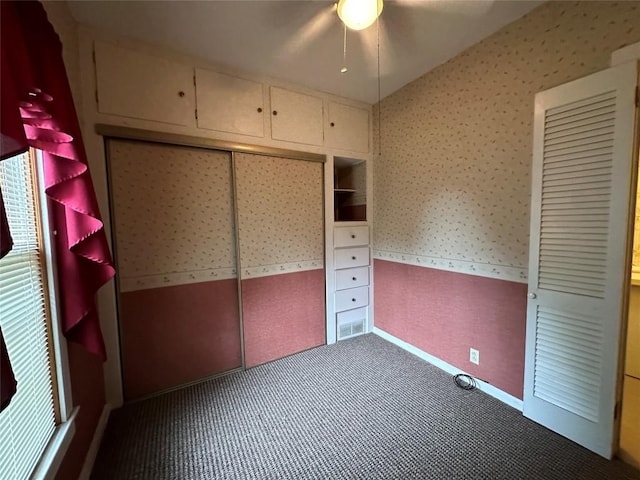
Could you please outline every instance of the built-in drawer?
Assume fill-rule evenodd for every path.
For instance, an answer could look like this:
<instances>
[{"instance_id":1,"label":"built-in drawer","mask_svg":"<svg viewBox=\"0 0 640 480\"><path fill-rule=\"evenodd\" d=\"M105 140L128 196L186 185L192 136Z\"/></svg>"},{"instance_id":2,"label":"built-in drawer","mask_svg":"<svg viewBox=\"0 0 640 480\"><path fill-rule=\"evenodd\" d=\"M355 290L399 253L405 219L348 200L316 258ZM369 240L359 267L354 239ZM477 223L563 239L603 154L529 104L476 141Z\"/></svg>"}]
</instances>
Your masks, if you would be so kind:
<instances>
[{"instance_id":1,"label":"built-in drawer","mask_svg":"<svg viewBox=\"0 0 640 480\"><path fill-rule=\"evenodd\" d=\"M335 264L335 269L340 269L364 266L369 264L369 247L357 247L355 248L336 249L334 252Z\"/></svg>"},{"instance_id":2,"label":"built-in drawer","mask_svg":"<svg viewBox=\"0 0 640 480\"><path fill-rule=\"evenodd\" d=\"M368 305L368 287L359 287L351 289L338 291L335 294L335 302L336 312L339 312L366 306Z\"/></svg>"},{"instance_id":3,"label":"built-in drawer","mask_svg":"<svg viewBox=\"0 0 640 480\"><path fill-rule=\"evenodd\" d=\"M356 226L334 227L334 247L346 247L362 245L369 245L369 227L365 225L363 226Z\"/></svg>"},{"instance_id":4,"label":"built-in drawer","mask_svg":"<svg viewBox=\"0 0 640 480\"><path fill-rule=\"evenodd\" d=\"M365 266L366 267L360 267L341 270L336 270L336 290L340 290L368 285L369 283L369 267Z\"/></svg>"}]
</instances>

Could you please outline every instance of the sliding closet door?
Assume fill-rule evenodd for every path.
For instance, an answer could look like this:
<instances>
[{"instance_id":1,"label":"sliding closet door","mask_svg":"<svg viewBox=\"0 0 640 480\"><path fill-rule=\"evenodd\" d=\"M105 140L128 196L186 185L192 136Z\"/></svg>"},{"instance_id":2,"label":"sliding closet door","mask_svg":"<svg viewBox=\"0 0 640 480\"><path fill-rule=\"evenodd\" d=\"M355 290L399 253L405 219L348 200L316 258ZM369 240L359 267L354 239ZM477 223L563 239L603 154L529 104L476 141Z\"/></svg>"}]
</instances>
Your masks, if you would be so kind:
<instances>
[{"instance_id":1,"label":"sliding closet door","mask_svg":"<svg viewBox=\"0 0 640 480\"><path fill-rule=\"evenodd\" d=\"M126 399L136 398L242 366L232 191L231 154L225 152L112 139L108 143L111 192L119 291L118 301L124 390Z\"/></svg>"},{"instance_id":2,"label":"sliding closet door","mask_svg":"<svg viewBox=\"0 0 640 480\"><path fill-rule=\"evenodd\" d=\"M240 266L245 354L245 366L251 367L325 343L325 313L323 197L323 167L322 163L237 153L234 158L235 165L240 256Z\"/></svg>"}]
</instances>

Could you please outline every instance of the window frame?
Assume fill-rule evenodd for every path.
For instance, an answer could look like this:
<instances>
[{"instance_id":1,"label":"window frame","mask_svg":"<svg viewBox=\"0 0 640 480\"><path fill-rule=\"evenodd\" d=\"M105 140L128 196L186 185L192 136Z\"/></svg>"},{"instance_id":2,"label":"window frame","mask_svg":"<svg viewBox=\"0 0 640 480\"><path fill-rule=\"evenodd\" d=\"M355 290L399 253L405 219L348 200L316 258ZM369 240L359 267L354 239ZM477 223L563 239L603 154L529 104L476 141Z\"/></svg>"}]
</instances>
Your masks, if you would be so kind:
<instances>
[{"instance_id":1,"label":"window frame","mask_svg":"<svg viewBox=\"0 0 640 480\"><path fill-rule=\"evenodd\" d=\"M30 480L54 479L75 434L75 422L80 407L73 407L70 370L68 355L67 341L63 334L58 317L57 272L53 237L55 233L51 228L48 213L48 198L45 192L42 151L31 148L26 154L30 163L34 202L34 209L36 213L36 226L40 234L40 247L45 316L47 320L50 364L53 392L55 427L40 458L32 471Z\"/></svg>"}]
</instances>

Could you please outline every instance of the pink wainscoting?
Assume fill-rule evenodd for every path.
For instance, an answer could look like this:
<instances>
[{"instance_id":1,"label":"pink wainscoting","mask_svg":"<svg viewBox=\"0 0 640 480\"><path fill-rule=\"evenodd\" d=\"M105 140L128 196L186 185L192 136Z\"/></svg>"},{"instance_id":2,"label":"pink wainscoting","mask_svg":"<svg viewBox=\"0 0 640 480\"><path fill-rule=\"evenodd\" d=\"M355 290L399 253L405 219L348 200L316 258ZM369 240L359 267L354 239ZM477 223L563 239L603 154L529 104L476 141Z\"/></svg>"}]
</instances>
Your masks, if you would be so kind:
<instances>
[{"instance_id":1,"label":"pink wainscoting","mask_svg":"<svg viewBox=\"0 0 640 480\"><path fill-rule=\"evenodd\" d=\"M490 383L496 387L520 399L523 397L526 301L527 286L524 284L409 265L375 259L374 264L375 326L388 333L446 362ZM469 347L480 350L480 366L469 362Z\"/></svg>"},{"instance_id":2,"label":"pink wainscoting","mask_svg":"<svg viewBox=\"0 0 640 480\"><path fill-rule=\"evenodd\" d=\"M324 270L314 270L277 275L252 279L242 280L243 316L246 367L251 367L317 346L325 344L325 295Z\"/></svg>"},{"instance_id":3,"label":"pink wainscoting","mask_svg":"<svg viewBox=\"0 0 640 480\"><path fill-rule=\"evenodd\" d=\"M241 353L237 283L236 279L223 280L127 292L120 294L120 328L123 362L123 381L126 400L135 398L242 366Z\"/></svg>"}]
</instances>

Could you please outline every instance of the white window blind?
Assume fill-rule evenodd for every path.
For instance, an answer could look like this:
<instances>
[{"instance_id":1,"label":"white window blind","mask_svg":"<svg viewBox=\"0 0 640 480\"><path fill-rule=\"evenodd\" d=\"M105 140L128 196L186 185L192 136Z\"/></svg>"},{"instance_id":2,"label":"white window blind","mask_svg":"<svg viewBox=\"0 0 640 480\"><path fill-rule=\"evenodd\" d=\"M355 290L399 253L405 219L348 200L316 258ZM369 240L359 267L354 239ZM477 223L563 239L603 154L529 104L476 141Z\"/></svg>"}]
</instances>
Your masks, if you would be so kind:
<instances>
[{"instance_id":1,"label":"white window blind","mask_svg":"<svg viewBox=\"0 0 640 480\"><path fill-rule=\"evenodd\" d=\"M0 413L0 479L26 479L30 477L53 434L56 424L54 393L52 382L49 334L43 277L41 245L33 180L33 163L27 153L0 162L0 183L11 233L14 243L12 251L0 261L0 324L17 382L17 392L6 409Z\"/></svg>"}]
</instances>

